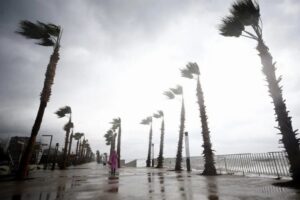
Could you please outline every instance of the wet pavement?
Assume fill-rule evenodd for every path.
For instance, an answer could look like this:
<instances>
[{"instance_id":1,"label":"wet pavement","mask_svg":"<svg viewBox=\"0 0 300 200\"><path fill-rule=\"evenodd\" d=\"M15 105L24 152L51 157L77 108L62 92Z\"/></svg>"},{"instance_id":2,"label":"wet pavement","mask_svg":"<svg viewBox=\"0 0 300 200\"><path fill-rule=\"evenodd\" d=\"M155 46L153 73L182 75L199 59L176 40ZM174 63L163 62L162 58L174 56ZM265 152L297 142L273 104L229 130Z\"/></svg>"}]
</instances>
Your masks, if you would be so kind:
<instances>
[{"instance_id":1,"label":"wet pavement","mask_svg":"<svg viewBox=\"0 0 300 200\"><path fill-rule=\"evenodd\" d=\"M240 199L244 200L261 199L281 199L300 200L300 190L286 188L276 187L272 185L276 180L268 178L258 178L238 176L222 175L214 177L205 177L198 175L200 172L182 173L178 173L171 171L154 169L138 168L122 168L117 175L113 176L109 175L108 169L99 164L92 163L91 163L63 170L48 171L40 170L32 174L32 179L20 182L8 181L10 182L0 182L0 199L3 200L36 200L68 199L72 200L83 199L118 200L146 200L150 199L157 200L174 200L178 199L189 200L194 199L200 200L204 199L215 200L236 200Z\"/></svg>"}]
</instances>

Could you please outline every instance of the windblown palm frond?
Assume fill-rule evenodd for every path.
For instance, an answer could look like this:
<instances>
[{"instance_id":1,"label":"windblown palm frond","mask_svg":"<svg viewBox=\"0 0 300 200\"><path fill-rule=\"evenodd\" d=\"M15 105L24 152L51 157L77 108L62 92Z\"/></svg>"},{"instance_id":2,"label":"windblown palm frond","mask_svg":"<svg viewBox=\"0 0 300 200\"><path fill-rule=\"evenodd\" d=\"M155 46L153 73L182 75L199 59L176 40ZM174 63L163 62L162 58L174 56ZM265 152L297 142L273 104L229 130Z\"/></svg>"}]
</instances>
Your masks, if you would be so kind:
<instances>
[{"instance_id":1,"label":"windblown palm frond","mask_svg":"<svg viewBox=\"0 0 300 200\"><path fill-rule=\"evenodd\" d=\"M115 130L120 126L120 122L121 122L120 118L114 118L112 122L110 122L112 125L112 129Z\"/></svg>"},{"instance_id":2,"label":"windblown palm frond","mask_svg":"<svg viewBox=\"0 0 300 200\"><path fill-rule=\"evenodd\" d=\"M192 72L191 74L190 71L188 69L184 68L185 69L180 69L182 77L188 78L191 79L193 78Z\"/></svg>"},{"instance_id":3,"label":"windblown palm frond","mask_svg":"<svg viewBox=\"0 0 300 200\"><path fill-rule=\"evenodd\" d=\"M257 26L259 22L260 14L260 10L259 5L255 2L254 4L252 0L239 0L233 4L231 9L230 10L230 11L234 17L238 19L243 25L247 26L252 25Z\"/></svg>"},{"instance_id":4,"label":"windblown palm frond","mask_svg":"<svg viewBox=\"0 0 300 200\"><path fill-rule=\"evenodd\" d=\"M219 26L220 34L224 36L232 36L239 37L242 33L243 29L244 31L244 26L237 18L232 16L229 16L222 19L222 21L223 23Z\"/></svg>"},{"instance_id":5,"label":"windblown palm frond","mask_svg":"<svg viewBox=\"0 0 300 200\"><path fill-rule=\"evenodd\" d=\"M150 116L148 117L147 118L142 120L140 123L141 124L145 125L149 125L152 121L152 117Z\"/></svg>"},{"instance_id":6,"label":"windblown palm frond","mask_svg":"<svg viewBox=\"0 0 300 200\"><path fill-rule=\"evenodd\" d=\"M85 134L83 133L76 132L73 137L75 140L80 140L80 138Z\"/></svg>"},{"instance_id":7,"label":"windblown palm frond","mask_svg":"<svg viewBox=\"0 0 300 200\"><path fill-rule=\"evenodd\" d=\"M174 99L175 97L175 95L170 91L164 91L166 92L162 93L170 99Z\"/></svg>"},{"instance_id":8,"label":"windblown palm frond","mask_svg":"<svg viewBox=\"0 0 300 200\"><path fill-rule=\"evenodd\" d=\"M46 24L39 21L36 22L41 26L43 26L46 32L52 36L57 37L59 37L60 31L61 31L59 26L57 26L51 23Z\"/></svg>"},{"instance_id":9,"label":"windblown palm frond","mask_svg":"<svg viewBox=\"0 0 300 200\"><path fill-rule=\"evenodd\" d=\"M177 84L176 88L170 88L171 91L176 95L181 95L183 93L183 89L182 86L178 85Z\"/></svg>"},{"instance_id":10,"label":"windblown palm frond","mask_svg":"<svg viewBox=\"0 0 300 200\"><path fill-rule=\"evenodd\" d=\"M71 108L72 107L66 106L62 108L61 108L57 111L54 113L60 118L61 118L65 116L67 114L71 114L72 113Z\"/></svg>"},{"instance_id":11,"label":"windblown palm frond","mask_svg":"<svg viewBox=\"0 0 300 200\"><path fill-rule=\"evenodd\" d=\"M164 117L163 116L163 111L159 110L158 112L153 114L153 117L158 118Z\"/></svg>"},{"instance_id":12,"label":"windblown palm frond","mask_svg":"<svg viewBox=\"0 0 300 200\"><path fill-rule=\"evenodd\" d=\"M69 122L65 124L64 129L66 131L67 131L74 127L74 124L71 122Z\"/></svg>"},{"instance_id":13,"label":"windblown palm frond","mask_svg":"<svg viewBox=\"0 0 300 200\"><path fill-rule=\"evenodd\" d=\"M25 20L24 20L20 22L20 29L15 32L29 39L35 39L40 41L36 43L42 46L54 46L59 36L60 32L60 27L53 24L47 24L37 21L37 23L33 23L29 21Z\"/></svg>"},{"instance_id":14,"label":"windblown palm frond","mask_svg":"<svg viewBox=\"0 0 300 200\"><path fill-rule=\"evenodd\" d=\"M198 66L196 62L195 63L189 62L186 66L186 67L191 74L200 75L199 67Z\"/></svg>"},{"instance_id":15,"label":"windblown palm frond","mask_svg":"<svg viewBox=\"0 0 300 200\"><path fill-rule=\"evenodd\" d=\"M111 129L109 130L108 130L104 136L106 141L106 145L110 145L112 141L114 134L114 133Z\"/></svg>"}]
</instances>

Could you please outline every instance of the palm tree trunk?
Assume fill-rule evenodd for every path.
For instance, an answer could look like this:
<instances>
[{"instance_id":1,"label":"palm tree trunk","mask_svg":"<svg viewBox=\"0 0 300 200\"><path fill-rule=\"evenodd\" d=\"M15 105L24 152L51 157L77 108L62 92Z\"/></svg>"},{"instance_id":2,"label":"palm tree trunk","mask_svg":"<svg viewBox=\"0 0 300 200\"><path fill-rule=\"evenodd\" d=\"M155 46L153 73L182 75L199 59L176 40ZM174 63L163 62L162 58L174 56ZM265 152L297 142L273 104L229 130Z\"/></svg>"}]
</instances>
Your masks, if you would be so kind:
<instances>
[{"instance_id":1,"label":"palm tree trunk","mask_svg":"<svg viewBox=\"0 0 300 200\"><path fill-rule=\"evenodd\" d=\"M80 139L77 140L76 151L75 163L76 165L78 161L79 151L79 141Z\"/></svg>"},{"instance_id":2,"label":"palm tree trunk","mask_svg":"<svg viewBox=\"0 0 300 200\"><path fill-rule=\"evenodd\" d=\"M50 59L45 75L45 78L43 88L41 93L39 109L32 129L30 137L25 150L21 159L21 160L17 174L17 179L21 180L27 177L28 173L28 167L33 151L35 143L42 121L45 109L50 98L51 92L51 87L54 81L55 73L57 65L59 58L59 45L58 43L55 47Z\"/></svg>"},{"instance_id":3,"label":"palm tree trunk","mask_svg":"<svg viewBox=\"0 0 300 200\"><path fill-rule=\"evenodd\" d=\"M62 169L66 169L67 163L67 156L68 158L67 154L68 150L69 136L70 131L69 128L66 132L65 143L64 147L63 158L62 163L63 161L62 166L61 170Z\"/></svg>"},{"instance_id":4,"label":"palm tree trunk","mask_svg":"<svg viewBox=\"0 0 300 200\"><path fill-rule=\"evenodd\" d=\"M180 124L179 137L177 151L175 167L175 171L180 171L182 170L181 166L182 158L182 147L183 139L185 124L185 114L184 101L182 98L182 104L181 113Z\"/></svg>"},{"instance_id":5,"label":"palm tree trunk","mask_svg":"<svg viewBox=\"0 0 300 200\"><path fill-rule=\"evenodd\" d=\"M151 165L151 151L152 137L152 123L151 121L149 136L148 152L147 156L146 165L148 167L152 166Z\"/></svg>"},{"instance_id":6,"label":"palm tree trunk","mask_svg":"<svg viewBox=\"0 0 300 200\"><path fill-rule=\"evenodd\" d=\"M67 156L69 161L71 151L73 136L73 130L72 128L72 132L69 139L70 140L68 150L68 155Z\"/></svg>"},{"instance_id":7,"label":"palm tree trunk","mask_svg":"<svg viewBox=\"0 0 300 200\"><path fill-rule=\"evenodd\" d=\"M119 121L118 136L118 141L117 148L118 162L118 168L122 167L121 166L121 162L120 164L121 158L121 120L119 117Z\"/></svg>"},{"instance_id":8,"label":"palm tree trunk","mask_svg":"<svg viewBox=\"0 0 300 200\"><path fill-rule=\"evenodd\" d=\"M164 161L163 155L164 135L164 118L162 118L161 128L161 132L160 145L159 155L157 160L158 160L157 168L163 168L163 159Z\"/></svg>"},{"instance_id":9,"label":"palm tree trunk","mask_svg":"<svg viewBox=\"0 0 300 200\"><path fill-rule=\"evenodd\" d=\"M300 184L300 159L299 140L296 136L297 134L297 130L293 131L291 117L289 117L285 102L282 95L282 88L279 84L281 80L280 76L277 80L275 72L276 71L275 64L273 62L271 54L269 52L269 48L265 44L261 38L259 38L257 47L263 68L262 70L266 77L267 82L270 95L273 101L275 113L276 113L276 120L278 123L278 128L282 137L281 141L283 144L287 153L290 166L290 170L294 182Z\"/></svg>"},{"instance_id":10,"label":"palm tree trunk","mask_svg":"<svg viewBox=\"0 0 300 200\"><path fill-rule=\"evenodd\" d=\"M212 146L210 138L210 132L208 126L206 110L206 107L204 101L204 97L199 77L198 76L197 83L197 94L201 123L202 127L203 147L204 148L203 153L205 163L204 166L204 170L201 175L215 175L217 174L215 166L213 150L212 151Z\"/></svg>"}]
</instances>

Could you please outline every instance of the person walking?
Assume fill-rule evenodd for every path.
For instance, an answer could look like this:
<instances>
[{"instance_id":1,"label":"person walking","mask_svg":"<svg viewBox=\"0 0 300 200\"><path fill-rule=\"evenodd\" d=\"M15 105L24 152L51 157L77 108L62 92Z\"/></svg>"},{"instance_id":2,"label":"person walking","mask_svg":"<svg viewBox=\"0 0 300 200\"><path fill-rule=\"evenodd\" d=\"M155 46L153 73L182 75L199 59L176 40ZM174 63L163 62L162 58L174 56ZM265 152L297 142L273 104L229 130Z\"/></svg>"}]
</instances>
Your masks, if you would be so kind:
<instances>
[{"instance_id":1,"label":"person walking","mask_svg":"<svg viewBox=\"0 0 300 200\"><path fill-rule=\"evenodd\" d=\"M109 161L110 166L111 170L111 174L114 175L115 175L117 166L118 166L118 156L115 150L113 150L110 156Z\"/></svg>"}]
</instances>

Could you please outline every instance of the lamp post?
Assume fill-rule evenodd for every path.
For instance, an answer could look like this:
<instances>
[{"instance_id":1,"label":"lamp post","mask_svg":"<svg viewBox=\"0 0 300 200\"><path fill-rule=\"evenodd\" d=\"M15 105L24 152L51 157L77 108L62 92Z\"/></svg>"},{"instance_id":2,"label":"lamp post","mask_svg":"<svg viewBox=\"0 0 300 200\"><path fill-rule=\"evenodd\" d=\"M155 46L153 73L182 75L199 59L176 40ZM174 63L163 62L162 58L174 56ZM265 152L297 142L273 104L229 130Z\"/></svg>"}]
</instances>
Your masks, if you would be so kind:
<instances>
[{"instance_id":1,"label":"lamp post","mask_svg":"<svg viewBox=\"0 0 300 200\"><path fill-rule=\"evenodd\" d=\"M47 169L47 167L49 159L50 152L52 141L53 135L49 135L45 134L46 135L41 135L45 137L50 137L50 142L47 156L46 162L44 168L45 169Z\"/></svg>"},{"instance_id":2,"label":"lamp post","mask_svg":"<svg viewBox=\"0 0 300 200\"><path fill-rule=\"evenodd\" d=\"M154 143L152 143L152 167L154 167Z\"/></svg>"},{"instance_id":3,"label":"lamp post","mask_svg":"<svg viewBox=\"0 0 300 200\"><path fill-rule=\"evenodd\" d=\"M185 139L186 153L186 161L187 171L191 172L189 171L191 171L190 159L189 144L188 132L185 132Z\"/></svg>"}]
</instances>

